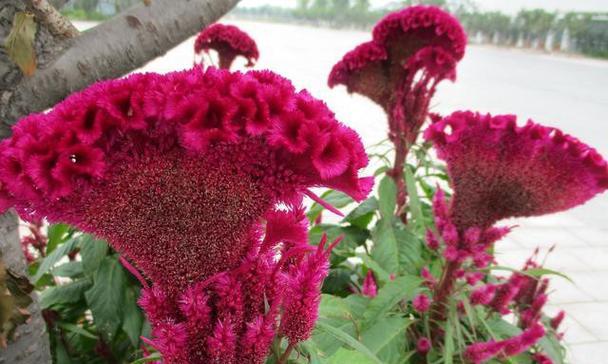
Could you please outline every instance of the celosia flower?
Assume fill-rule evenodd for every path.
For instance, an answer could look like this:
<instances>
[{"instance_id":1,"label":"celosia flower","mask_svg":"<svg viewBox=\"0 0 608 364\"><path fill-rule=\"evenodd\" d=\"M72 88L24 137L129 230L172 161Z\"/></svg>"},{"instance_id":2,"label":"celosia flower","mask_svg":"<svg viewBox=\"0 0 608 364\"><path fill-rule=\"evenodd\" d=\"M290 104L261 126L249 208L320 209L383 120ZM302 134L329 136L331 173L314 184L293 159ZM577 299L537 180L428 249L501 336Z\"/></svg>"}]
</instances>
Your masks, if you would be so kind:
<instances>
[{"instance_id":1,"label":"celosia flower","mask_svg":"<svg viewBox=\"0 0 608 364\"><path fill-rule=\"evenodd\" d=\"M493 284L486 284L488 285L481 286L477 288L471 293L470 298L470 303L473 305L487 305L491 303L494 298L496 291L497 286Z\"/></svg>"},{"instance_id":2,"label":"celosia flower","mask_svg":"<svg viewBox=\"0 0 608 364\"><path fill-rule=\"evenodd\" d=\"M150 320L155 337L151 342L163 355L166 363L262 363L271 341L269 331L276 333L275 319L300 303L309 315L303 316L298 337L303 339L314 322L320 286L327 268L327 250L313 252L307 243L300 202L311 186L323 186L338 189L361 201L368 194L373 180L358 178L358 171L368 163L361 142L354 132L336 121L325 105L305 92L296 92L288 81L270 72L231 73L211 68L203 72L198 69L164 75L146 74L100 83L73 95L47 113L29 116L14 126L13 136L0 144L0 205L4 208L14 205L24 219L46 218L52 222L64 222L105 239L145 276L141 302ZM282 301L285 291L294 293L287 305ZM306 287L290 285L306 282Z\"/></svg>"},{"instance_id":3,"label":"celosia flower","mask_svg":"<svg viewBox=\"0 0 608 364\"><path fill-rule=\"evenodd\" d=\"M247 67L252 67L259 57L259 52L255 41L246 33L237 27L232 25L217 24L217 23L202 30L198 35L195 41L194 49L196 54L203 52L208 53L210 49L217 51L219 59L219 67L223 69L229 69L237 56L241 56L247 59Z\"/></svg>"},{"instance_id":4,"label":"celosia flower","mask_svg":"<svg viewBox=\"0 0 608 364\"><path fill-rule=\"evenodd\" d=\"M506 283L501 284L496 287L496 291L492 300L488 305L495 311L505 315L511 312L508 307L513 301L519 292L524 282L520 275L513 275Z\"/></svg>"},{"instance_id":5,"label":"celosia flower","mask_svg":"<svg viewBox=\"0 0 608 364\"><path fill-rule=\"evenodd\" d=\"M395 157L393 167L386 173L395 180L396 188L397 214L403 222L407 223L407 189L405 185L403 171L406 158L410 147L417 139L420 129L427 118L429 105L439 82L445 79L455 80L455 65L464 55L466 36L459 22L449 14L437 7L427 6L414 6L389 14L374 27L372 40L362 44L346 54L333 68L329 76L328 83L330 87L340 84L346 85L348 93L356 92L369 98L383 108L387 115L389 130L388 137L395 147Z\"/></svg>"},{"instance_id":6,"label":"celosia flower","mask_svg":"<svg viewBox=\"0 0 608 364\"><path fill-rule=\"evenodd\" d=\"M345 84L350 92L356 92L369 97L389 112L394 101L395 92L403 87L402 83L407 79L411 88L415 72L426 71L431 78L435 77L439 80L453 77L455 63L463 57L466 40L465 33L456 19L439 8L430 6L412 6L400 11L389 14L374 27L372 40L360 45L345 55L343 59L333 67L328 82L331 88L338 84ZM423 82L429 89L434 86L428 86L430 79Z\"/></svg>"},{"instance_id":7,"label":"celosia flower","mask_svg":"<svg viewBox=\"0 0 608 364\"><path fill-rule=\"evenodd\" d=\"M362 295L372 298L376 296L377 296L378 292L377 291L377 285L372 271L368 269L368 272L363 282L361 290Z\"/></svg>"},{"instance_id":8,"label":"celosia flower","mask_svg":"<svg viewBox=\"0 0 608 364\"><path fill-rule=\"evenodd\" d=\"M523 352L539 341L545 334L544 328L540 323L526 330L519 335L500 341L492 341L475 343L468 346L465 351L464 356L467 360L475 364L482 364L497 356L503 357L509 357L517 355Z\"/></svg>"},{"instance_id":9,"label":"celosia flower","mask_svg":"<svg viewBox=\"0 0 608 364\"><path fill-rule=\"evenodd\" d=\"M426 238L426 243L430 250L438 250L440 246L439 242L434 233L432 230L428 229L425 236Z\"/></svg>"},{"instance_id":10,"label":"celosia flower","mask_svg":"<svg viewBox=\"0 0 608 364\"><path fill-rule=\"evenodd\" d=\"M414 298L413 297L412 304L415 310L419 313L423 313L429 310L431 303L431 299L425 294L418 294Z\"/></svg>"},{"instance_id":11,"label":"celosia flower","mask_svg":"<svg viewBox=\"0 0 608 364\"><path fill-rule=\"evenodd\" d=\"M417 341L416 346L416 351L419 353L423 355L427 354L430 350L432 346L431 340L426 337L422 337Z\"/></svg>"},{"instance_id":12,"label":"celosia flower","mask_svg":"<svg viewBox=\"0 0 608 364\"><path fill-rule=\"evenodd\" d=\"M451 211L453 222L462 230L471 227L485 228L504 218L540 215L565 210L583 203L608 188L608 164L594 149L556 129L541 126L530 121L524 126L516 126L516 117L512 115L489 116L471 112L457 112L428 127L425 134L426 140L433 141L439 157L446 161L454 190Z\"/></svg>"},{"instance_id":13,"label":"celosia flower","mask_svg":"<svg viewBox=\"0 0 608 364\"><path fill-rule=\"evenodd\" d=\"M421 270L421 276L424 280L425 285L429 286L431 287L437 283L437 279L433 276L428 267L424 266Z\"/></svg>"},{"instance_id":14,"label":"celosia flower","mask_svg":"<svg viewBox=\"0 0 608 364\"><path fill-rule=\"evenodd\" d=\"M551 319L550 323L551 329L552 327L555 331L556 330L559 328L565 317L565 313L562 309L556 316Z\"/></svg>"},{"instance_id":15,"label":"celosia flower","mask_svg":"<svg viewBox=\"0 0 608 364\"><path fill-rule=\"evenodd\" d=\"M532 355L532 358L535 364L553 364L553 361L546 355L542 353L536 353Z\"/></svg>"},{"instance_id":16,"label":"celosia flower","mask_svg":"<svg viewBox=\"0 0 608 364\"><path fill-rule=\"evenodd\" d=\"M288 338L290 343L296 343L307 340L311 334L318 315L318 310L321 297L321 293L320 288L325 277L327 276L329 268L328 256L333 248L340 240L335 241L325 250L325 246L328 237L324 235L315 253L309 255L291 268L286 274L284 279L287 280L283 306L284 306L284 312L280 330L282 334Z\"/></svg>"}]
</instances>

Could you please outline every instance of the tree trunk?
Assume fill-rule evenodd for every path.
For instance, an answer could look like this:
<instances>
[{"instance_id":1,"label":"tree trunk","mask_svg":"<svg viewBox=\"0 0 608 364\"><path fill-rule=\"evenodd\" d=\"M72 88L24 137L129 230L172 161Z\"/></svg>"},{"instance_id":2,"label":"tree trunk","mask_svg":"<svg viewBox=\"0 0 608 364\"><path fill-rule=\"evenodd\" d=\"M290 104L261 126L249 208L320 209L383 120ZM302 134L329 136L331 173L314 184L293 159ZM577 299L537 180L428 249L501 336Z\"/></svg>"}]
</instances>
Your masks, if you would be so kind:
<instances>
[{"instance_id":1,"label":"tree trunk","mask_svg":"<svg viewBox=\"0 0 608 364\"><path fill-rule=\"evenodd\" d=\"M33 301L28 308L31 317L28 322L17 327L13 337L6 349L0 349L0 363L5 364L13 364L38 363L42 364L51 362L49 343L46 326L41 314L36 295L32 294ZM19 221L17 216L12 210L0 216L0 253L7 268L13 272L21 276L27 276L25 260L22 253L19 242Z\"/></svg>"},{"instance_id":2,"label":"tree trunk","mask_svg":"<svg viewBox=\"0 0 608 364\"><path fill-rule=\"evenodd\" d=\"M12 28L15 13L28 10L25 0L0 0L0 139L10 136L10 126L26 114L42 111L52 106L74 91L82 89L99 80L119 77L163 54L217 19L233 8L240 0L157 0L143 1L102 24L72 39L58 36L49 30L48 24L35 20L38 24L34 46L36 53L37 69L33 76L25 77L14 63L9 59L3 46L5 39ZM48 338L36 296L28 309L32 316L27 323L18 327L14 340L9 341L7 349L0 349L0 364L45 364L51 362ZM18 218L12 211L0 216L0 255L3 262L12 272L25 277L26 264L20 247L18 232ZM68 0L49 0L55 6L63 6Z\"/></svg>"}]
</instances>

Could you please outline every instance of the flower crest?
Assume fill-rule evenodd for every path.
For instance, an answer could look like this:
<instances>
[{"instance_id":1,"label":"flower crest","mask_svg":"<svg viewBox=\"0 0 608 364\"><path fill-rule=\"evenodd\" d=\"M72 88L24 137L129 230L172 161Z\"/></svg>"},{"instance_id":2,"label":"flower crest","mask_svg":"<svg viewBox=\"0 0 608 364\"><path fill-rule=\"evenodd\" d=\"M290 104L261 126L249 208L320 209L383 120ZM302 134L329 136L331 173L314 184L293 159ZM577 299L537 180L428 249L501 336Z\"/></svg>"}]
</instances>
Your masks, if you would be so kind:
<instances>
[{"instance_id":1,"label":"flower crest","mask_svg":"<svg viewBox=\"0 0 608 364\"><path fill-rule=\"evenodd\" d=\"M195 41L194 47L196 55L204 51L208 53L211 49L218 52L220 68L229 69L232 63L237 56L241 56L247 59L247 67L252 67L259 57L259 53L256 42L244 31L233 25L220 24L216 23L202 30L198 35Z\"/></svg>"},{"instance_id":2,"label":"flower crest","mask_svg":"<svg viewBox=\"0 0 608 364\"><path fill-rule=\"evenodd\" d=\"M458 228L463 230L474 226L486 228L503 218L541 215L565 210L584 203L592 197L608 189L608 163L592 148L555 128L545 127L530 121L524 126L517 126L515 115L501 115L493 116L470 112L457 112L430 126L425 133L425 138L433 142L440 158L446 161L454 192L451 207L452 220Z\"/></svg>"},{"instance_id":3,"label":"flower crest","mask_svg":"<svg viewBox=\"0 0 608 364\"><path fill-rule=\"evenodd\" d=\"M466 44L466 36L459 22L452 16L439 8L431 6L412 6L388 15L375 26L372 40L362 44L346 54L332 69L328 81L330 88L340 84L347 86L348 91L359 93L366 96L387 110L391 108L395 91L401 87L404 79L413 78L418 71L425 70L433 75L437 82L445 78L453 79L455 75L455 64L463 57Z\"/></svg>"},{"instance_id":4,"label":"flower crest","mask_svg":"<svg viewBox=\"0 0 608 364\"><path fill-rule=\"evenodd\" d=\"M144 290L140 303L150 319L154 339L147 342L158 349L167 363L262 363L278 328L294 341L306 340L317 316L321 283L327 273L328 249L321 243L316 253L308 244L307 221L300 204L304 195L316 197L307 188L321 186L338 189L360 201L368 195L374 180L357 176L368 161L357 133L338 122L326 105L305 91L297 92L289 81L269 71L255 71L243 74L209 68L204 72L199 68L165 75L143 74L97 84L71 96L48 113L29 116L15 125L12 137L0 143L0 204L3 209L14 205L22 217L68 223L105 239L126 258L122 260L135 275L140 275L130 262L142 271ZM306 319L283 318L280 326L276 323L282 312L306 313ZM289 300L284 300L284 292L293 292Z\"/></svg>"}]
</instances>

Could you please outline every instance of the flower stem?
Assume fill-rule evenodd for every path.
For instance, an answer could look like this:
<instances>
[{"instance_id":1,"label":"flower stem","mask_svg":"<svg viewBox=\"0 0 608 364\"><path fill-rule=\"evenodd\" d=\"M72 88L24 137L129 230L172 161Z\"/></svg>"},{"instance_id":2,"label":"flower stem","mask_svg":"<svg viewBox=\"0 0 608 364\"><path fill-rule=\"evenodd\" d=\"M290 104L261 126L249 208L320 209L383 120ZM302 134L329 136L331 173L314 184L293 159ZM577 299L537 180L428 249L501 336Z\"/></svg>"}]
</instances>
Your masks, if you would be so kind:
<instances>
[{"instance_id":1,"label":"flower stem","mask_svg":"<svg viewBox=\"0 0 608 364\"><path fill-rule=\"evenodd\" d=\"M407 224L407 214L406 210L407 202L407 188L404 176L404 172L406 158L409 151L405 139L402 135L398 135L395 141L395 158L393 167L391 172L391 176L395 183L397 190L397 197L396 195L397 207L396 214L404 224Z\"/></svg>"},{"instance_id":2,"label":"flower stem","mask_svg":"<svg viewBox=\"0 0 608 364\"><path fill-rule=\"evenodd\" d=\"M435 289L432 307L431 308L431 319L430 317L431 324L435 325L433 332L433 341L437 340L439 332L437 323L445 321L446 315L447 302L452 292L455 280L455 272L459 269L461 264L456 261L452 262L448 262L443 272L440 280Z\"/></svg>"},{"instance_id":3,"label":"flower stem","mask_svg":"<svg viewBox=\"0 0 608 364\"><path fill-rule=\"evenodd\" d=\"M290 342L284 353L283 353L279 359L277 364L283 364L287 363L287 361L292 352L295 347L295 344Z\"/></svg>"}]
</instances>

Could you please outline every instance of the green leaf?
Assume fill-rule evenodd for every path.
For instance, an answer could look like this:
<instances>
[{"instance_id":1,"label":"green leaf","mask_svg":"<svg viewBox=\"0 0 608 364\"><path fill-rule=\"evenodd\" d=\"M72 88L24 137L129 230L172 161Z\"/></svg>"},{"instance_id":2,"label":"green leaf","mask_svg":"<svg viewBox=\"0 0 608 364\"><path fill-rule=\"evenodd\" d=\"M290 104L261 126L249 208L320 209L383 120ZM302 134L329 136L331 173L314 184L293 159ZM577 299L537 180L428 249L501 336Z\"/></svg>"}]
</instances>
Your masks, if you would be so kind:
<instances>
[{"instance_id":1,"label":"green leaf","mask_svg":"<svg viewBox=\"0 0 608 364\"><path fill-rule=\"evenodd\" d=\"M319 242L324 232L327 236L328 240L332 241L341 236L343 236L343 240L333 249L331 262L332 266L336 266L348 258L355 255L355 249L365 243L369 237L369 233L368 230L353 226L345 226L347 227L331 224L318 224L311 228L309 232L309 239L311 243L315 244Z\"/></svg>"},{"instance_id":2,"label":"green leaf","mask_svg":"<svg viewBox=\"0 0 608 364\"><path fill-rule=\"evenodd\" d=\"M83 272L82 262L78 261L71 261L56 267L52 271L52 275L60 277L67 277L71 278L76 276L82 274Z\"/></svg>"},{"instance_id":3,"label":"green leaf","mask_svg":"<svg viewBox=\"0 0 608 364\"><path fill-rule=\"evenodd\" d=\"M379 208L378 200L372 196L360 204L346 216L343 220L343 222L347 222L358 227L362 228L366 228L369 223L373 217L375 213Z\"/></svg>"},{"instance_id":4,"label":"green leaf","mask_svg":"<svg viewBox=\"0 0 608 364\"><path fill-rule=\"evenodd\" d=\"M551 358L553 364L565 364L564 352L564 348L557 337L553 333L549 333L539 341L538 345L543 349L542 351Z\"/></svg>"},{"instance_id":5,"label":"green leaf","mask_svg":"<svg viewBox=\"0 0 608 364\"><path fill-rule=\"evenodd\" d=\"M360 353L372 361L372 363L381 364L383 363L365 346L354 338L343 331L327 324L321 321L318 321L316 327L317 329L330 335Z\"/></svg>"},{"instance_id":6,"label":"green leaf","mask_svg":"<svg viewBox=\"0 0 608 364\"><path fill-rule=\"evenodd\" d=\"M567 280L572 283L574 283L571 278L564 274L560 272L544 268L536 268L524 270L520 270L509 267L496 265L488 268L488 270L502 270L506 271L515 272L532 277L533 278L538 278L544 275L555 275L563 278Z\"/></svg>"},{"instance_id":7,"label":"green leaf","mask_svg":"<svg viewBox=\"0 0 608 364\"><path fill-rule=\"evenodd\" d=\"M321 302L319 308L319 317L328 318L336 318L345 320L349 320L352 316L349 308L347 303L342 298L326 294L322 294L321 298Z\"/></svg>"},{"instance_id":8,"label":"green leaf","mask_svg":"<svg viewBox=\"0 0 608 364\"><path fill-rule=\"evenodd\" d=\"M374 244L371 251L371 256L386 272L395 273L406 272L412 274L417 273L423 264L422 255L423 245L422 241L397 219L393 218L390 222L384 219L380 220L372 232L372 240Z\"/></svg>"},{"instance_id":9,"label":"green leaf","mask_svg":"<svg viewBox=\"0 0 608 364\"><path fill-rule=\"evenodd\" d=\"M450 320L447 320L445 327L445 332L443 352L444 362L446 364L452 364L453 362L454 351L453 328L454 323Z\"/></svg>"},{"instance_id":10,"label":"green leaf","mask_svg":"<svg viewBox=\"0 0 608 364\"><path fill-rule=\"evenodd\" d=\"M320 196L323 200L335 207L339 209L344 207L355 201L352 198L345 194L339 191L329 190L324 193ZM307 214L308 219L311 221L315 221L324 209L324 207L317 203L314 203L309 210Z\"/></svg>"},{"instance_id":11,"label":"green leaf","mask_svg":"<svg viewBox=\"0 0 608 364\"><path fill-rule=\"evenodd\" d=\"M47 273L57 262L66 255L73 251L78 245L79 241L78 237L69 240L60 245L48 255L44 259L41 263L38 270L32 279L32 282L37 282L41 278L43 274Z\"/></svg>"},{"instance_id":12,"label":"green leaf","mask_svg":"<svg viewBox=\"0 0 608 364\"><path fill-rule=\"evenodd\" d=\"M405 353L405 332L412 321L403 317L387 317L378 321L366 331L362 333L362 342L380 359L385 363L398 363Z\"/></svg>"},{"instance_id":13,"label":"green leaf","mask_svg":"<svg viewBox=\"0 0 608 364\"><path fill-rule=\"evenodd\" d=\"M138 293L136 287L132 286L125 290L125 297L123 315L123 321L122 328L128 336L133 346L138 348L144 319L142 313L137 304Z\"/></svg>"},{"instance_id":14,"label":"green leaf","mask_svg":"<svg viewBox=\"0 0 608 364\"><path fill-rule=\"evenodd\" d=\"M351 276L351 272L349 269L341 268L334 268L330 270L328 275L323 282L322 288L322 292L332 295L343 297L345 297L352 293L350 288L352 283Z\"/></svg>"},{"instance_id":15,"label":"green leaf","mask_svg":"<svg viewBox=\"0 0 608 364\"><path fill-rule=\"evenodd\" d=\"M397 273L399 270L399 254L397 238L395 234L394 227L392 223L393 218L392 216L388 219L380 219L372 232L372 240L374 243L371 253L371 257L387 272L392 273Z\"/></svg>"},{"instance_id":16,"label":"green leaf","mask_svg":"<svg viewBox=\"0 0 608 364\"><path fill-rule=\"evenodd\" d=\"M133 364L140 364L147 363L155 361L161 361L162 359L160 353L156 352L153 353L143 358L141 358L130 363Z\"/></svg>"},{"instance_id":17,"label":"green leaf","mask_svg":"<svg viewBox=\"0 0 608 364\"><path fill-rule=\"evenodd\" d=\"M401 272L406 272L412 274L417 274L423 264L422 255L423 243L420 238L408 230L401 222L397 222L394 228L394 233L396 238L398 254L398 264Z\"/></svg>"},{"instance_id":18,"label":"green leaf","mask_svg":"<svg viewBox=\"0 0 608 364\"><path fill-rule=\"evenodd\" d=\"M98 339L98 337L81 327L70 323L63 322L59 322L58 325L60 327L67 331L96 340Z\"/></svg>"},{"instance_id":19,"label":"green leaf","mask_svg":"<svg viewBox=\"0 0 608 364\"><path fill-rule=\"evenodd\" d=\"M347 304L352 315L356 320L360 320L363 316L371 300L370 298L360 295L350 295L342 300Z\"/></svg>"},{"instance_id":20,"label":"green leaf","mask_svg":"<svg viewBox=\"0 0 608 364\"><path fill-rule=\"evenodd\" d=\"M48 308L57 304L64 304L77 302L83 298L86 290L89 289L92 284L90 280L85 278L86 279L80 279L66 284L48 288L41 293L40 302L42 308Z\"/></svg>"},{"instance_id":21,"label":"green leaf","mask_svg":"<svg viewBox=\"0 0 608 364\"><path fill-rule=\"evenodd\" d=\"M378 295L371 300L364 314L364 327L370 327L379 320L385 317L387 313L393 309L400 301L412 299L417 288L421 285L422 281L419 277L408 275L399 277L392 281L390 281L378 291Z\"/></svg>"},{"instance_id":22,"label":"green leaf","mask_svg":"<svg viewBox=\"0 0 608 364\"><path fill-rule=\"evenodd\" d=\"M396 197L397 189L395 184L392 178L385 176L381 181L378 190L379 199L378 202L380 213L383 219L391 220L395 213L396 203Z\"/></svg>"},{"instance_id":23,"label":"green leaf","mask_svg":"<svg viewBox=\"0 0 608 364\"><path fill-rule=\"evenodd\" d=\"M320 364L324 363L319 356L319 350L315 344L313 340L308 340L298 345L304 350L304 352L309 354L308 360L309 358L309 360L308 364Z\"/></svg>"},{"instance_id":24,"label":"green leaf","mask_svg":"<svg viewBox=\"0 0 608 364\"><path fill-rule=\"evenodd\" d=\"M390 273L385 270L373 258L366 254L359 254L358 256L362 259L363 263L370 269L373 270L376 276L380 282L384 283L390 279Z\"/></svg>"},{"instance_id":25,"label":"green leaf","mask_svg":"<svg viewBox=\"0 0 608 364\"><path fill-rule=\"evenodd\" d=\"M82 258L82 263L85 274L92 276L98 268L101 263L105 258L109 250L108 245L105 241L101 240L95 240L91 235L87 234L83 236L82 241L80 245L80 254Z\"/></svg>"},{"instance_id":26,"label":"green leaf","mask_svg":"<svg viewBox=\"0 0 608 364\"><path fill-rule=\"evenodd\" d=\"M4 45L8 56L21 70L27 76L32 76L36 69L36 56L34 46L35 37L37 29L37 25L34 19L34 15L27 12L18 12L14 14L13 25L9 34L6 38Z\"/></svg>"},{"instance_id":27,"label":"green leaf","mask_svg":"<svg viewBox=\"0 0 608 364\"><path fill-rule=\"evenodd\" d=\"M409 209L416 224L423 224L424 222L420 202L416 186L415 178L413 173L409 166L405 166L404 171L409 202L408 203Z\"/></svg>"},{"instance_id":28,"label":"green leaf","mask_svg":"<svg viewBox=\"0 0 608 364\"><path fill-rule=\"evenodd\" d=\"M65 224L53 224L48 227L47 233L48 241L46 249L46 255L50 254L59 244L63 242L69 230L69 226Z\"/></svg>"},{"instance_id":29,"label":"green leaf","mask_svg":"<svg viewBox=\"0 0 608 364\"><path fill-rule=\"evenodd\" d=\"M127 279L123 269L115 256L107 256L101 263L94 275L94 281L93 286L84 294L92 312L97 329L108 342L112 342L115 336L117 329L120 327L123 315L125 296L125 286Z\"/></svg>"},{"instance_id":30,"label":"green leaf","mask_svg":"<svg viewBox=\"0 0 608 364\"><path fill-rule=\"evenodd\" d=\"M344 363L353 364L371 364L376 363L365 355L359 352L342 348L340 348L335 354L331 356L327 362L329 364L346 364Z\"/></svg>"}]
</instances>

